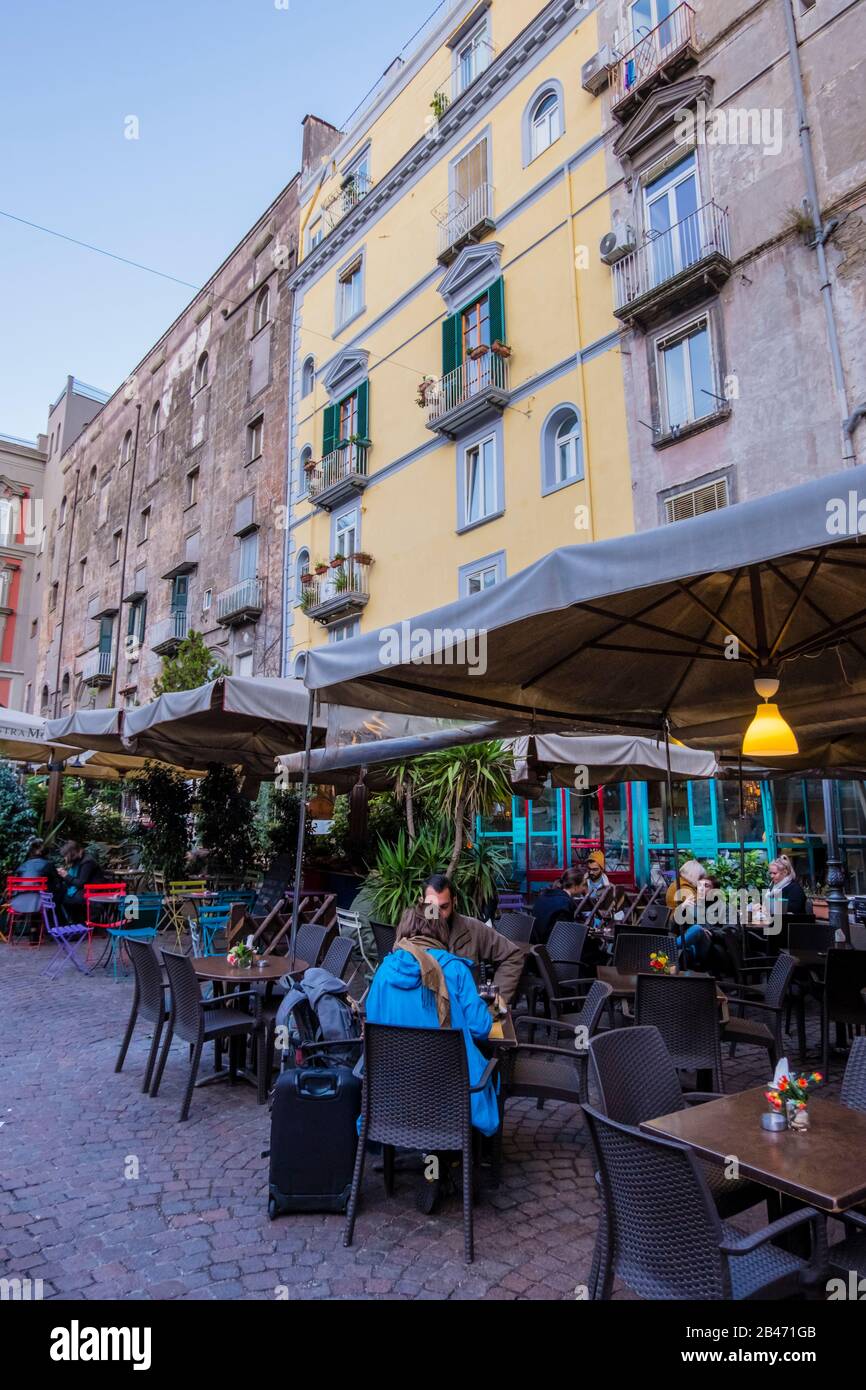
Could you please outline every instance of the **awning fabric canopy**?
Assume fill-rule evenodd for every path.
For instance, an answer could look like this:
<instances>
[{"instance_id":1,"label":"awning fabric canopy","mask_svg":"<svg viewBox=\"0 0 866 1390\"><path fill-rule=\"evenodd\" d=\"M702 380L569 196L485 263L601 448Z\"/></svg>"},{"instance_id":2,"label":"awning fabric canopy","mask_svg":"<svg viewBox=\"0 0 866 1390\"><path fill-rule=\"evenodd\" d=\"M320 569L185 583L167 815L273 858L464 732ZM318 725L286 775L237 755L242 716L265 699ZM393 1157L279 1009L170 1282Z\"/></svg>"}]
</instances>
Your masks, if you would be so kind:
<instances>
[{"instance_id":1,"label":"awning fabric canopy","mask_svg":"<svg viewBox=\"0 0 866 1390\"><path fill-rule=\"evenodd\" d=\"M0 758L28 762L40 762L53 757L55 740L48 733L48 722L43 717L4 707L0 709Z\"/></svg>"},{"instance_id":2,"label":"awning fabric canopy","mask_svg":"<svg viewBox=\"0 0 866 1390\"><path fill-rule=\"evenodd\" d=\"M282 753L304 747L309 693L299 680L227 676L193 690L163 695L150 704L124 711L123 743L127 752L184 766L206 767L210 763L238 765L253 777L274 778L275 761ZM319 742L325 727L324 715L313 717Z\"/></svg>"},{"instance_id":3,"label":"awning fabric canopy","mask_svg":"<svg viewBox=\"0 0 866 1390\"><path fill-rule=\"evenodd\" d=\"M555 786L574 788L577 774L581 773L582 785L590 787L630 781L664 781L667 776L667 761L664 741L621 735L580 736L546 735L520 738L513 741L517 782L526 781L530 768L536 768L543 778L549 774ZM719 770L715 757L710 753L672 746L670 750L671 776L678 781L714 778Z\"/></svg>"},{"instance_id":4,"label":"awning fabric canopy","mask_svg":"<svg viewBox=\"0 0 866 1390\"><path fill-rule=\"evenodd\" d=\"M126 753L110 753L103 751L76 752L71 749L63 767L64 774L86 780L101 781L120 781L137 776L144 771L149 760ZM201 771L175 767L174 771L187 779L199 779L205 774ZM45 767L37 770L41 773L47 773L49 769Z\"/></svg>"},{"instance_id":5,"label":"awning fabric canopy","mask_svg":"<svg viewBox=\"0 0 866 1390\"><path fill-rule=\"evenodd\" d=\"M355 706L462 719L499 719L521 715L543 726L623 733L658 733L666 715L679 738L712 748L723 721L734 724L740 736L755 712L754 669L768 664L780 668L779 708L793 727L836 724L866 715L866 548L857 533L857 497L866 497L866 465L770 496L641 534L555 551L499 586L404 623L310 652L305 682L327 700Z\"/></svg>"},{"instance_id":6,"label":"awning fabric canopy","mask_svg":"<svg viewBox=\"0 0 866 1390\"><path fill-rule=\"evenodd\" d=\"M118 708L97 709L80 709L59 719L45 721L49 738L68 747L85 751L95 750L120 753L125 751L121 735L121 729L124 711Z\"/></svg>"},{"instance_id":7,"label":"awning fabric canopy","mask_svg":"<svg viewBox=\"0 0 866 1390\"><path fill-rule=\"evenodd\" d=\"M494 740L502 737L503 729L510 732L510 725L508 721L436 728L398 738L326 746L312 751L310 757L310 782L352 786L361 769L381 769L446 749ZM291 781L300 780L303 774L304 756L302 752L283 756L278 760ZM388 785L387 775L366 779L368 786Z\"/></svg>"}]
</instances>

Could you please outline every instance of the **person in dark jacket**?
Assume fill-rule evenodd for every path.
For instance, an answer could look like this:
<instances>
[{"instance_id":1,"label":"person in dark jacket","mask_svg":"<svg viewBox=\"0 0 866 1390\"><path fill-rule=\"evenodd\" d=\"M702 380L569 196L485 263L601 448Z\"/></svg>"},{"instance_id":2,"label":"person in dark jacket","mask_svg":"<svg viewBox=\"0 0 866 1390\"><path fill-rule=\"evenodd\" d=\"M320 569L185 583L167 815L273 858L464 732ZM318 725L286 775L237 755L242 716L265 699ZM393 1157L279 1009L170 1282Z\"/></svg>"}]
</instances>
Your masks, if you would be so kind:
<instances>
[{"instance_id":1,"label":"person in dark jacket","mask_svg":"<svg viewBox=\"0 0 866 1390\"><path fill-rule=\"evenodd\" d=\"M16 870L16 876L24 878L41 878L46 880L46 891L54 896L55 905L61 903L62 883L54 864L46 855L44 844L41 840L35 839L28 845L26 858ZM14 914L31 917L30 928L31 940L38 942L39 935L40 893L35 891L14 894L10 900L9 907Z\"/></svg>"},{"instance_id":2,"label":"person in dark jacket","mask_svg":"<svg viewBox=\"0 0 866 1390\"><path fill-rule=\"evenodd\" d=\"M769 875L771 882L768 898L771 906L780 904L783 913L802 917L808 910L806 895L796 876L792 862L787 855L781 855L769 864Z\"/></svg>"},{"instance_id":3,"label":"person in dark jacket","mask_svg":"<svg viewBox=\"0 0 866 1390\"><path fill-rule=\"evenodd\" d=\"M584 895L584 875L579 869L571 868L564 872L556 884L544 889L533 904L532 913L535 920L533 938L536 943L547 944L554 925L557 921L574 919L576 899Z\"/></svg>"},{"instance_id":4,"label":"person in dark jacket","mask_svg":"<svg viewBox=\"0 0 866 1390\"><path fill-rule=\"evenodd\" d=\"M84 922L86 913L84 888L89 884L103 882L103 874L96 860L87 854L84 849L78 842L68 840L60 850L66 867L60 867L57 872L63 880L60 900L67 916L71 922Z\"/></svg>"}]
</instances>

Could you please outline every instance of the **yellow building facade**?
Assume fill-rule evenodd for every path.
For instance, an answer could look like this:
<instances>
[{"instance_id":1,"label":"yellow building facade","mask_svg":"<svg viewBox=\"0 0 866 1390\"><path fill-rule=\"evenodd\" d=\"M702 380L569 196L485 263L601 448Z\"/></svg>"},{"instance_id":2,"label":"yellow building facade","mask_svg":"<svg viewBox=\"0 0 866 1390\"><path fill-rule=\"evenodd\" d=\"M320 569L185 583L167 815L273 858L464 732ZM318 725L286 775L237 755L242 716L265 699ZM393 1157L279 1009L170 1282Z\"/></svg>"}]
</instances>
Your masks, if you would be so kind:
<instances>
[{"instance_id":1,"label":"yellow building facade","mask_svg":"<svg viewBox=\"0 0 866 1390\"><path fill-rule=\"evenodd\" d=\"M554 548L623 534L634 529L617 321L613 318L610 273L598 256L599 241L613 224L606 186L600 103L580 87L581 68L599 47L595 13L572 0L455 0L392 67L327 159L303 181L298 265L291 277L294 301L290 390L290 441L285 590L285 674L297 673L309 648L422 613L511 576Z\"/></svg>"}]
</instances>

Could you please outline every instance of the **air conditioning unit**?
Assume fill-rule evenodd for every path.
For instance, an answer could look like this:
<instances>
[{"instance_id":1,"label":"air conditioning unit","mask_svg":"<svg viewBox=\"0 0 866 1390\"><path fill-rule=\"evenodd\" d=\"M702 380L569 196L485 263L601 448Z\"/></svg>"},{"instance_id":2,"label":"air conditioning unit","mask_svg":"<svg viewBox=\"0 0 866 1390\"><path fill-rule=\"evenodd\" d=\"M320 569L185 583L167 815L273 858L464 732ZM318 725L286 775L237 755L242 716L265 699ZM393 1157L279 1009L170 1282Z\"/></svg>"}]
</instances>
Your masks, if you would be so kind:
<instances>
[{"instance_id":1,"label":"air conditioning unit","mask_svg":"<svg viewBox=\"0 0 866 1390\"><path fill-rule=\"evenodd\" d=\"M601 239L599 250L601 260L610 266L635 250L636 242L634 229L629 224L621 224L616 226Z\"/></svg>"},{"instance_id":2,"label":"air conditioning unit","mask_svg":"<svg viewBox=\"0 0 866 1390\"><path fill-rule=\"evenodd\" d=\"M615 59L610 46L604 45L600 50L582 65L581 72L581 84L584 90L595 96L609 83L609 70Z\"/></svg>"}]
</instances>

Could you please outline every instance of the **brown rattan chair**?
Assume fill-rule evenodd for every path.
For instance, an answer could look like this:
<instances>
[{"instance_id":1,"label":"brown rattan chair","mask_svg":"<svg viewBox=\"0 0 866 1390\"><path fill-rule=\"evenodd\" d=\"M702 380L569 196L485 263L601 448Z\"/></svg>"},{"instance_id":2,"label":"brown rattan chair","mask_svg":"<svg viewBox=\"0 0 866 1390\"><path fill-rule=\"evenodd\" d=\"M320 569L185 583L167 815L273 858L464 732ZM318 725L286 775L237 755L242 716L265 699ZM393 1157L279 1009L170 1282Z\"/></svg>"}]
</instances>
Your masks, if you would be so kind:
<instances>
[{"instance_id":1,"label":"brown rattan chair","mask_svg":"<svg viewBox=\"0 0 866 1390\"><path fill-rule=\"evenodd\" d=\"M866 1112L866 1037L858 1037L853 1042L844 1075L840 1096L841 1104L851 1109Z\"/></svg>"},{"instance_id":2,"label":"brown rattan chair","mask_svg":"<svg viewBox=\"0 0 866 1390\"><path fill-rule=\"evenodd\" d=\"M866 1027L866 999L863 992L866 987L866 951L834 949L828 952L827 959L822 1017L822 1054L825 1079L829 1078L830 1066L830 1045L829 1040L830 1024L835 1023L845 1029L852 1028L856 1029Z\"/></svg>"},{"instance_id":3,"label":"brown rattan chair","mask_svg":"<svg viewBox=\"0 0 866 1390\"><path fill-rule=\"evenodd\" d=\"M548 938L545 948L553 966L554 972L559 980L575 979L581 975L581 962L589 928L586 922L579 923L573 920L560 920L555 923Z\"/></svg>"},{"instance_id":4,"label":"brown rattan chair","mask_svg":"<svg viewBox=\"0 0 866 1390\"><path fill-rule=\"evenodd\" d=\"M472 1136L470 1094L483 1090L498 1065L492 1058L476 1087L470 1087L464 1038L461 1030L408 1028L368 1023L365 1028L365 1062L360 1134L343 1244L352 1244L367 1145L374 1142L384 1146L385 1191L392 1195L394 1182L394 1149L400 1147L427 1155L444 1151L459 1151L462 1157L464 1250L466 1262L472 1262L474 1255L472 1192Z\"/></svg>"},{"instance_id":5,"label":"brown rattan chair","mask_svg":"<svg viewBox=\"0 0 866 1390\"><path fill-rule=\"evenodd\" d=\"M504 912L495 922L495 930L513 944L526 945L530 943L535 924L535 920L529 913L513 912Z\"/></svg>"},{"instance_id":6,"label":"brown rattan chair","mask_svg":"<svg viewBox=\"0 0 866 1390\"><path fill-rule=\"evenodd\" d=\"M166 988L160 963L150 944L127 936L125 946L133 966L135 981L131 1012L115 1067L115 1072L121 1072L139 1015L152 1025L153 1035L141 1090L146 1093L149 1089L163 1027L169 1016L165 995Z\"/></svg>"},{"instance_id":7,"label":"brown rattan chair","mask_svg":"<svg viewBox=\"0 0 866 1390\"><path fill-rule=\"evenodd\" d=\"M332 940L320 963L320 968L341 979L349 981L355 972L352 960L354 949L353 940L338 936Z\"/></svg>"},{"instance_id":8,"label":"brown rattan chair","mask_svg":"<svg viewBox=\"0 0 866 1390\"><path fill-rule=\"evenodd\" d=\"M742 1044L765 1047L774 1069L784 1051L783 1036L783 1020L793 980L798 964L795 957L783 952L777 956L764 986L762 998L756 998L752 989L746 994L734 994L728 991L730 999L730 1019L722 1028L722 1041L730 1044L730 1057L734 1056L738 1045ZM746 1010L761 1013L764 1018L758 1019L746 1017Z\"/></svg>"},{"instance_id":9,"label":"brown rattan chair","mask_svg":"<svg viewBox=\"0 0 866 1390\"><path fill-rule=\"evenodd\" d=\"M164 949L162 953L168 975L171 1000L167 1031L150 1093L152 1097L157 1096L174 1034L190 1045L190 1069L181 1109L180 1121L187 1119L204 1045L209 1042L220 1043L226 1039L229 1044L229 1082L234 1085L237 1077L239 1044L249 1036L256 1041L258 1100L261 1105L267 1100L267 1082L265 1062L265 1032L260 1013L260 997L255 989L238 990L226 998L202 999L199 982L190 958ZM218 1072L197 1084L206 1085L225 1078L225 1074ZM248 1001L254 1012L245 1014L239 1006L242 1001Z\"/></svg>"},{"instance_id":10,"label":"brown rattan chair","mask_svg":"<svg viewBox=\"0 0 866 1390\"><path fill-rule=\"evenodd\" d=\"M626 974L636 974L650 969L650 955L654 953L667 955L672 964L676 962L678 949L675 937L670 934L642 932L619 932L616 938L612 963L614 968Z\"/></svg>"},{"instance_id":11,"label":"brown rattan chair","mask_svg":"<svg viewBox=\"0 0 866 1390\"><path fill-rule=\"evenodd\" d=\"M382 963L387 955L393 951L396 934L396 928L371 920L370 927L375 941L378 957L378 965Z\"/></svg>"}]
</instances>

